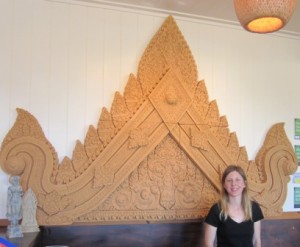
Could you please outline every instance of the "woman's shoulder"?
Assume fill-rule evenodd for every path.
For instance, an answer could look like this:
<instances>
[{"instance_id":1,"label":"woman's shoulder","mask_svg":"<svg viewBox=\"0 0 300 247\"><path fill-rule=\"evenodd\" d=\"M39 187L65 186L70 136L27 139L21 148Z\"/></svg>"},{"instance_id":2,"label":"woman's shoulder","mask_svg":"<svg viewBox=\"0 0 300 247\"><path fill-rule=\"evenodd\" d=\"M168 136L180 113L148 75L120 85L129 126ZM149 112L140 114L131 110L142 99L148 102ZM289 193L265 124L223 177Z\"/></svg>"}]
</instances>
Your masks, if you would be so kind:
<instances>
[{"instance_id":1,"label":"woman's shoulder","mask_svg":"<svg viewBox=\"0 0 300 247\"><path fill-rule=\"evenodd\" d=\"M263 213L260 206L258 202L254 201L251 201L252 206L252 210L253 218L254 222L255 222L264 218Z\"/></svg>"},{"instance_id":2,"label":"woman's shoulder","mask_svg":"<svg viewBox=\"0 0 300 247\"><path fill-rule=\"evenodd\" d=\"M218 202L216 202L211 206L210 211L215 212L220 212L220 203Z\"/></svg>"},{"instance_id":3,"label":"woman's shoulder","mask_svg":"<svg viewBox=\"0 0 300 247\"><path fill-rule=\"evenodd\" d=\"M214 203L211 207L206 217L205 218L205 222L212 226L217 227L219 225L220 221L219 217L220 213L220 211L218 203Z\"/></svg>"},{"instance_id":4,"label":"woman's shoulder","mask_svg":"<svg viewBox=\"0 0 300 247\"><path fill-rule=\"evenodd\" d=\"M260 207L259 203L253 200L251 200L251 204L253 208L260 208Z\"/></svg>"}]
</instances>

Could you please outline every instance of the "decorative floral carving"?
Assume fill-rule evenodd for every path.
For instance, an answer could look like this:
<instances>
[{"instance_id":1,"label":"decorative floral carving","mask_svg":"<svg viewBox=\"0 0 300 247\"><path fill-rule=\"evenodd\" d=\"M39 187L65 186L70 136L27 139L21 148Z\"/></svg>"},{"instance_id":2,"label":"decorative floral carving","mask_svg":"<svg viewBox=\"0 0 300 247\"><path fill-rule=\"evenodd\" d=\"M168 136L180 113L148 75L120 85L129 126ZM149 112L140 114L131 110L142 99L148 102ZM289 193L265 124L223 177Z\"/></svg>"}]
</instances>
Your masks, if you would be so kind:
<instances>
[{"instance_id":1,"label":"decorative floral carving","mask_svg":"<svg viewBox=\"0 0 300 247\"><path fill-rule=\"evenodd\" d=\"M191 145L194 147L201 149L205 151L208 151L209 149L209 147L207 143L208 138L205 133L206 132L200 130L200 132L198 129L190 128L191 134Z\"/></svg>"},{"instance_id":2,"label":"decorative floral carving","mask_svg":"<svg viewBox=\"0 0 300 247\"><path fill-rule=\"evenodd\" d=\"M126 104L132 115L133 114L134 114L140 106L144 100L145 99L142 91L141 86L139 82L132 73L129 78L129 79L125 88L124 96Z\"/></svg>"},{"instance_id":3,"label":"decorative floral carving","mask_svg":"<svg viewBox=\"0 0 300 247\"><path fill-rule=\"evenodd\" d=\"M234 162L236 163L238 159L240 150L238 141L237 137L235 133L233 133L230 135L230 139L227 147L227 150L233 161Z\"/></svg>"},{"instance_id":4,"label":"decorative floral carving","mask_svg":"<svg viewBox=\"0 0 300 247\"><path fill-rule=\"evenodd\" d=\"M188 92L185 88L183 84L183 80L177 76L174 70L170 69L166 75L164 75L160 82L152 92L149 96L149 98L155 108L168 127L171 129L176 125L178 121L186 111L189 106L192 102L192 100Z\"/></svg>"},{"instance_id":5,"label":"decorative floral carving","mask_svg":"<svg viewBox=\"0 0 300 247\"><path fill-rule=\"evenodd\" d=\"M114 136L116 132L115 127L113 123L111 115L107 110L105 107L101 109L103 110L102 111L98 125L97 131L100 139L103 143L105 147L110 141L111 141Z\"/></svg>"},{"instance_id":6,"label":"decorative floral carving","mask_svg":"<svg viewBox=\"0 0 300 247\"><path fill-rule=\"evenodd\" d=\"M56 179L57 183L60 184L65 184L75 179L75 172L73 168L71 160L67 157L65 157L62 162L62 163L59 167L58 173Z\"/></svg>"},{"instance_id":7,"label":"decorative floral carving","mask_svg":"<svg viewBox=\"0 0 300 247\"><path fill-rule=\"evenodd\" d=\"M169 16L162 27L157 32L146 49L139 64L138 79L142 83L143 92L147 95L154 89L156 85L169 68L175 68L182 77L186 88L192 92L194 92L197 80L197 69L196 64L187 43L173 18Z\"/></svg>"},{"instance_id":8,"label":"decorative floral carving","mask_svg":"<svg viewBox=\"0 0 300 247\"><path fill-rule=\"evenodd\" d=\"M113 184L114 180L114 178L115 174L108 168L110 167L99 166L95 169L94 180L94 188L101 187L106 186L104 185L109 185Z\"/></svg>"},{"instance_id":9,"label":"decorative floral carving","mask_svg":"<svg viewBox=\"0 0 300 247\"><path fill-rule=\"evenodd\" d=\"M14 125L10 131L8 133L2 143L2 147L3 147L11 141L25 136L30 136L42 141L47 142L47 140L44 134L42 129L36 119L28 112L22 109L18 108L17 109L18 116Z\"/></svg>"},{"instance_id":10,"label":"decorative floral carving","mask_svg":"<svg viewBox=\"0 0 300 247\"><path fill-rule=\"evenodd\" d=\"M71 202L71 200L66 196L61 196L57 191L53 191L50 193L45 195L43 194L39 194L38 197L39 206L50 216L55 214L62 210L64 210Z\"/></svg>"},{"instance_id":11,"label":"decorative floral carving","mask_svg":"<svg viewBox=\"0 0 300 247\"><path fill-rule=\"evenodd\" d=\"M88 167L86 167L88 164L88 157L85 151L85 149L81 142L77 140L75 148L73 152L73 161L72 161L74 168L76 172L76 176L78 176L84 172L84 170Z\"/></svg>"},{"instance_id":12,"label":"decorative floral carving","mask_svg":"<svg viewBox=\"0 0 300 247\"><path fill-rule=\"evenodd\" d=\"M118 130L121 129L130 118L130 113L125 103L124 99L120 93L116 91L115 96L112 106L112 117L114 125Z\"/></svg>"},{"instance_id":13,"label":"decorative floral carving","mask_svg":"<svg viewBox=\"0 0 300 247\"><path fill-rule=\"evenodd\" d=\"M136 128L138 129L131 130L129 136L129 148L135 148L144 146L148 145L148 137L144 130L140 128Z\"/></svg>"},{"instance_id":14,"label":"decorative floral carving","mask_svg":"<svg viewBox=\"0 0 300 247\"><path fill-rule=\"evenodd\" d=\"M205 119L206 116L209 108L209 99L207 90L204 81L200 81L197 85L197 88L196 88L193 100L193 104L195 107L198 113L202 119Z\"/></svg>"},{"instance_id":15,"label":"decorative floral carving","mask_svg":"<svg viewBox=\"0 0 300 247\"><path fill-rule=\"evenodd\" d=\"M90 126L87 134L85 139L85 143L84 148L85 146L86 153L90 160L92 161L96 159L103 149L103 145L101 141L98 136L97 131L94 127L95 126Z\"/></svg>"}]
</instances>

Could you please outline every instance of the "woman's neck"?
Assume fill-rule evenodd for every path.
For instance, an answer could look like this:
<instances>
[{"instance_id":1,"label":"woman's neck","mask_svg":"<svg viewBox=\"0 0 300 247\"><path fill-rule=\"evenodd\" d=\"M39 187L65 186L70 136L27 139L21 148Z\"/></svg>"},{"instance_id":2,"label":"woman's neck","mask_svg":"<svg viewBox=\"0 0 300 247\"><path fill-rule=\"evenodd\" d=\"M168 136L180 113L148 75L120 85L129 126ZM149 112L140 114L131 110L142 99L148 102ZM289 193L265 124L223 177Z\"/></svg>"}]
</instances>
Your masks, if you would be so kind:
<instances>
[{"instance_id":1,"label":"woman's neck","mask_svg":"<svg viewBox=\"0 0 300 247\"><path fill-rule=\"evenodd\" d=\"M242 198L240 197L229 197L229 203L228 201L229 206L236 207L240 207L242 204Z\"/></svg>"}]
</instances>

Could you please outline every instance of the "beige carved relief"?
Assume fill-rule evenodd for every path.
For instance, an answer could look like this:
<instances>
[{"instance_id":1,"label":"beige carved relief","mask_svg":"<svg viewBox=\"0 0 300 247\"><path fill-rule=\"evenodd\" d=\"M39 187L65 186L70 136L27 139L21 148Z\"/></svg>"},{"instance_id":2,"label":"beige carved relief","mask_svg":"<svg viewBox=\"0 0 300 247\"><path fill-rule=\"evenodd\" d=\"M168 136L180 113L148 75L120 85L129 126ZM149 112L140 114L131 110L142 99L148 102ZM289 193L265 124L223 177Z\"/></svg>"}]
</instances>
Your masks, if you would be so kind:
<instances>
[{"instance_id":1,"label":"beige carved relief","mask_svg":"<svg viewBox=\"0 0 300 247\"><path fill-rule=\"evenodd\" d=\"M110 112L103 107L98 124L89 128L83 143L78 140L71 158L65 157L59 165L56 152L45 136L37 120L29 112L17 108L18 116L15 123L2 142L0 157L1 166L8 174L21 176L21 182L24 192L30 187L38 199L37 217L39 225L57 225L79 223L101 223L193 220L203 217L213 202L217 200L220 187L220 173L229 165L234 163L243 167L247 173L250 193L261 205L266 216L280 216L287 192L288 177L297 170L297 162L293 148L284 131L283 123L275 124L269 131L255 161L248 160L246 147L240 147L236 134L229 131L228 123L225 116L220 116L216 100L210 102L204 81L198 82L196 64L185 40L172 17L168 17L146 49L140 61L137 77L130 75L123 95L116 91Z\"/></svg>"}]
</instances>

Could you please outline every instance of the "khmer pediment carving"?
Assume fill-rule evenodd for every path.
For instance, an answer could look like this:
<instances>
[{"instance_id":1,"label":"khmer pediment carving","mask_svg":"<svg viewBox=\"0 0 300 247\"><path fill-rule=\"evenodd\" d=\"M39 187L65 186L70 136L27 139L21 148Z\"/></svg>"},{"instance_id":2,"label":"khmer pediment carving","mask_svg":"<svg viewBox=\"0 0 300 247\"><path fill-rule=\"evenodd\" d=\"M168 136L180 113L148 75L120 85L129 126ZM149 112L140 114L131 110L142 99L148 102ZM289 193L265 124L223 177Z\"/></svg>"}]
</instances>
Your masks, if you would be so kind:
<instances>
[{"instance_id":1,"label":"khmer pediment carving","mask_svg":"<svg viewBox=\"0 0 300 247\"><path fill-rule=\"evenodd\" d=\"M169 16L153 38L144 53L139 64L137 76L130 74L124 93L116 92L110 111L103 107L97 126L90 126L83 142L77 140L72 157L65 157L60 164L55 149L47 139L36 118L24 109L17 109L18 116L14 125L9 131L2 143L0 155L1 168L9 174L21 176L21 182L24 190L31 188L38 200L37 216L39 225L57 225L79 223L147 222L160 221L194 220L205 216L212 203L217 200L220 187L220 173L229 165L234 163L243 167L247 174L251 196L259 202L266 216L280 215L286 197L289 178L297 169L297 160L292 146L285 133L283 123L274 124L269 131L261 148L254 161L249 160L245 146L240 148L237 135L230 132L226 116L220 116L216 101L210 101L204 81L197 81L197 67L189 48L173 18Z\"/></svg>"}]
</instances>

